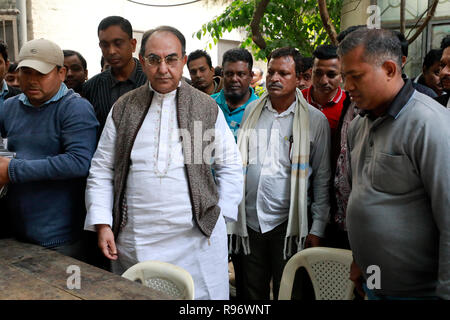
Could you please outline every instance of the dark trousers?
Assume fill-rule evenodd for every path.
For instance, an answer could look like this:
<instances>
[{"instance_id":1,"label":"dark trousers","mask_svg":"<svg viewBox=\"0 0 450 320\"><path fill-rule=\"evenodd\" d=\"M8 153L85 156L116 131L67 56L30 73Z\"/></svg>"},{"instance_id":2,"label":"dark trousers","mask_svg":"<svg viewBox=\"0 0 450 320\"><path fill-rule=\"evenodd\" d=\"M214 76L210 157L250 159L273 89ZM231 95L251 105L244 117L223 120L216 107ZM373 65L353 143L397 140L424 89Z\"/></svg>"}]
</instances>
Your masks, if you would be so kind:
<instances>
[{"instance_id":1,"label":"dark trousers","mask_svg":"<svg viewBox=\"0 0 450 320\"><path fill-rule=\"evenodd\" d=\"M336 224L332 223L327 225L326 232L325 242L324 245L328 247L346 249L350 250L350 246L348 238L348 234L347 231L345 231L339 228Z\"/></svg>"},{"instance_id":2,"label":"dark trousers","mask_svg":"<svg viewBox=\"0 0 450 320\"><path fill-rule=\"evenodd\" d=\"M84 262L87 262L86 248L86 244L83 239L80 239L80 240L54 247L50 247L47 249L50 249L62 254Z\"/></svg>"},{"instance_id":3,"label":"dark trousers","mask_svg":"<svg viewBox=\"0 0 450 320\"><path fill-rule=\"evenodd\" d=\"M86 262L89 264L107 271L111 271L110 263L109 259L105 257L98 246L98 238L96 232L88 231L83 231L83 237L86 244L86 251L87 257Z\"/></svg>"},{"instance_id":4,"label":"dark trousers","mask_svg":"<svg viewBox=\"0 0 450 320\"><path fill-rule=\"evenodd\" d=\"M283 271L287 261L283 259L283 254L285 238L287 226L287 221L268 232L264 233L256 232L248 227L249 241L251 254L247 255L242 255L242 270L243 292L243 298L251 300L270 300L270 281L273 280L273 294L274 300L278 299L280 283Z\"/></svg>"}]
</instances>

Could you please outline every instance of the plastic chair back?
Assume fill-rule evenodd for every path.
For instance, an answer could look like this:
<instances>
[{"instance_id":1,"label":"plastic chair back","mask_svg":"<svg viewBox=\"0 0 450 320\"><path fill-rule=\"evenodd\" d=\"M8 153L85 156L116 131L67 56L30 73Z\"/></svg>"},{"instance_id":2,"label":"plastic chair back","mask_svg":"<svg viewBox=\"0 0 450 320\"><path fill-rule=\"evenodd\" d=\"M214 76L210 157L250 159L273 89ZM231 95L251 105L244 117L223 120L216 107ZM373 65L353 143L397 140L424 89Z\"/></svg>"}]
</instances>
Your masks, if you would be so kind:
<instances>
[{"instance_id":1,"label":"plastic chair back","mask_svg":"<svg viewBox=\"0 0 450 320\"><path fill-rule=\"evenodd\" d=\"M316 300L349 300L353 299L354 284L350 279L350 267L353 260L352 253L350 250L322 247L315 247L302 250L290 258L284 269L280 285L279 296L279 300L290 300L292 295L292 290L296 272L298 268L303 267L305 268L311 280L314 290Z\"/></svg>"},{"instance_id":2,"label":"plastic chair back","mask_svg":"<svg viewBox=\"0 0 450 320\"><path fill-rule=\"evenodd\" d=\"M189 300L194 300L194 283L190 273L180 267L169 263L158 261L146 261L135 264L122 274L122 277L126 278L132 281L139 282L146 286L162 292L174 299Z\"/></svg>"}]
</instances>

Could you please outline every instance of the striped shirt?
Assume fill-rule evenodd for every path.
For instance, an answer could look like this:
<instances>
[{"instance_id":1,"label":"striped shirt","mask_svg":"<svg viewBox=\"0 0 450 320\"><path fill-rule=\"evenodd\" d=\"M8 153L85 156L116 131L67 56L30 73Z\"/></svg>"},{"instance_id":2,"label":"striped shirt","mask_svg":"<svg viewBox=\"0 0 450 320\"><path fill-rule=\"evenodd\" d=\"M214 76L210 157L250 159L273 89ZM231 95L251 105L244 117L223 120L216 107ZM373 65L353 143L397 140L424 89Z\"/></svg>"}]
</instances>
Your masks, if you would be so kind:
<instances>
[{"instance_id":1,"label":"striped shirt","mask_svg":"<svg viewBox=\"0 0 450 320\"><path fill-rule=\"evenodd\" d=\"M108 114L112 106L120 96L143 85L147 80L146 76L139 61L133 57L136 63L135 68L126 81L118 81L112 74L110 68L88 80L83 86L82 96L86 98L93 106L98 120L100 124L99 131L100 135L102 131Z\"/></svg>"}]
</instances>

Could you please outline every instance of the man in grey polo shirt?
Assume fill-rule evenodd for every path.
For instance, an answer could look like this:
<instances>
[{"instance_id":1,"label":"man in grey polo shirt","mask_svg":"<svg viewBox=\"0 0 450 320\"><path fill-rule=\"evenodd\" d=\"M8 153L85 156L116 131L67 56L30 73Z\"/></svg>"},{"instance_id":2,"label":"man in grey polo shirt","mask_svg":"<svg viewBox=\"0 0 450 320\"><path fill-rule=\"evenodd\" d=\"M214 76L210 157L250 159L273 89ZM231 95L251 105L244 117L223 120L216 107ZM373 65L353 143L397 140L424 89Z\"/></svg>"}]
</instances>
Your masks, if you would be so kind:
<instances>
[{"instance_id":1,"label":"man in grey polo shirt","mask_svg":"<svg viewBox=\"0 0 450 320\"><path fill-rule=\"evenodd\" d=\"M414 90L410 80L403 80L401 74L402 48L397 37L387 30L361 28L348 35L339 46L338 53L341 58L345 87L351 98L363 112L352 121L348 133L348 141L352 179L352 190L347 207L347 225L354 261L351 278L360 290L362 285L369 299L450 298L450 161L450 126L450 113L431 98ZM363 280L358 275L358 271L362 272Z\"/></svg>"},{"instance_id":2,"label":"man in grey polo shirt","mask_svg":"<svg viewBox=\"0 0 450 320\"><path fill-rule=\"evenodd\" d=\"M238 137L238 143L246 170L245 197L240 204L238 222L228 224L228 233L237 236L231 243L242 249L244 299L268 300L270 296L270 281L273 277L273 298L277 299L282 273L288 258L302 248L320 245L329 216L329 191L330 169L329 153L330 141L330 129L326 117L317 109L307 103L298 87L301 73L301 55L296 49L287 47L274 50L269 58L266 82L268 92L247 106Z\"/></svg>"}]
</instances>

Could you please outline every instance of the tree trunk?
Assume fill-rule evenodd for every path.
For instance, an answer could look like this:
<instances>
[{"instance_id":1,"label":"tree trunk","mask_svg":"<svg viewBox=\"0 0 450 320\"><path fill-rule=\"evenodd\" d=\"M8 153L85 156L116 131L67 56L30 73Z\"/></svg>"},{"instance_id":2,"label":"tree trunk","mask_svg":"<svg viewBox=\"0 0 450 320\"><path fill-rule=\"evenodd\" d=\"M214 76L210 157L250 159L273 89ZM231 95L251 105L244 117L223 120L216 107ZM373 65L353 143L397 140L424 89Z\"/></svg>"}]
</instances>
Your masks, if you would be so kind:
<instances>
[{"instance_id":1,"label":"tree trunk","mask_svg":"<svg viewBox=\"0 0 450 320\"><path fill-rule=\"evenodd\" d=\"M422 24L417 30L414 34L409 40L408 38L408 43L410 44L417 39L417 38L420 34L425 28L434 15L438 4L439 0L434 0L431 7L428 11L427 16Z\"/></svg>"},{"instance_id":2,"label":"tree trunk","mask_svg":"<svg viewBox=\"0 0 450 320\"><path fill-rule=\"evenodd\" d=\"M255 10L253 14L252 20L250 25L252 33L252 39L255 44L261 49L265 49L267 45L261 33L260 28L260 23L265 11L267 6L270 1L271 0L260 0L255 6Z\"/></svg>"},{"instance_id":3,"label":"tree trunk","mask_svg":"<svg viewBox=\"0 0 450 320\"><path fill-rule=\"evenodd\" d=\"M401 0L400 7L400 31L404 36L406 28L405 14L406 0Z\"/></svg>"},{"instance_id":4,"label":"tree trunk","mask_svg":"<svg viewBox=\"0 0 450 320\"><path fill-rule=\"evenodd\" d=\"M323 25L329 37L332 44L338 46L337 35L334 25L331 22L326 3L326 0L318 0L319 11Z\"/></svg>"}]
</instances>

